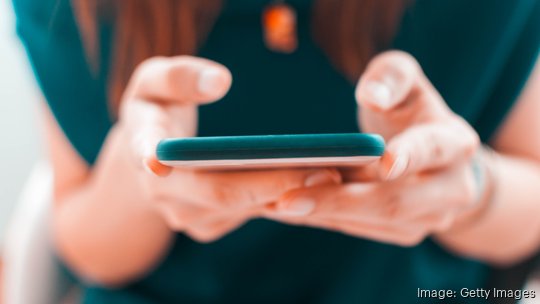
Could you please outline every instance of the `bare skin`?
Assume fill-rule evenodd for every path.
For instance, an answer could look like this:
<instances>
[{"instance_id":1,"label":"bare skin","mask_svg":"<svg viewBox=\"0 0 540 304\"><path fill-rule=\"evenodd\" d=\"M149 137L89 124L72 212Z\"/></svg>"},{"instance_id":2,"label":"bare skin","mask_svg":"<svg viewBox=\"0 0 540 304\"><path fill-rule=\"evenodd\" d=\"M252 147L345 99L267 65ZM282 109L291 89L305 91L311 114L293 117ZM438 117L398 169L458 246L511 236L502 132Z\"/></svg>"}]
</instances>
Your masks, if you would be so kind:
<instances>
[{"instance_id":1,"label":"bare skin","mask_svg":"<svg viewBox=\"0 0 540 304\"><path fill-rule=\"evenodd\" d=\"M360 81L357 91L363 130L382 134L388 139L388 149L378 169L384 183L365 183L365 180L353 178L340 185L329 185L297 190L286 194L269 215L273 219L342 231L349 234L401 245L414 245L433 234L444 245L459 254L497 264L511 264L528 256L538 249L540 242L540 205L536 199L540 193L537 186L540 182L540 139L536 130L540 130L538 119L540 112L540 70L538 66L517 105L494 139L493 146L498 153L490 153L480 147L477 135L469 125L450 111L412 57L401 52L390 52L375 58ZM479 153L482 165L487 167L485 186L479 188L472 171L471 156ZM278 213L285 212L296 203L304 204L303 212L287 217ZM313 208L306 207L307 202L313 203Z\"/></svg>"},{"instance_id":2,"label":"bare skin","mask_svg":"<svg viewBox=\"0 0 540 304\"><path fill-rule=\"evenodd\" d=\"M258 206L278 199L286 191L311 185L339 182L340 175L333 169L282 170L218 173L200 173L161 166L156 162L154 153L156 144L161 138L191 136L195 134L197 105L221 98L231 86L231 75L225 67L207 60L185 56L173 58L155 58L147 61L136 71L126 91L119 115L119 121L108 136L95 167L90 170L71 147L50 116L47 122L52 161L56 175L55 183L56 205L53 226L57 249L62 256L84 279L105 284L116 285L143 274L159 260L167 250L175 232L182 231L198 241L211 241L238 227L251 217Z\"/></svg>"},{"instance_id":3,"label":"bare skin","mask_svg":"<svg viewBox=\"0 0 540 304\"><path fill-rule=\"evenodd\" d=\"M167 251L174 233L182 232L199 241L212 241L239 227L248 219L261 216L296 225L306 225L343 232L352 235L400 245L413 245L432 234L450 250L493 263L510 264L527 257L540 245L540 205L534 200L540 193L540 136L533 130L539 130L540 67L535 73L518 103L494 139L493 146L498 153L481 157L489 181L487 187L479 186L470 166L473 155L484 154L474 131L467 123L450 111L412 57L401 52L388 52L374 59L358 83L357 94L364 131L383 134L388 142L388 151L376 167L350 172L331 170L277 170L250 172L198 173L165 167L156 162L153 150L161 137L191 136L195 134L197 105L217 100L225 94L231 85L231 76L226 68L216 63L193 57L158 58L147 61L135 73L123 99L118 122L109 135L96 165L90 169L72 147L46 110L47 135L55 174L55 193L56 203L53 233L59 253L81 277L94 282L112 285L124 284L144 274L160 260Z\"/></svg>"}]
</instances>

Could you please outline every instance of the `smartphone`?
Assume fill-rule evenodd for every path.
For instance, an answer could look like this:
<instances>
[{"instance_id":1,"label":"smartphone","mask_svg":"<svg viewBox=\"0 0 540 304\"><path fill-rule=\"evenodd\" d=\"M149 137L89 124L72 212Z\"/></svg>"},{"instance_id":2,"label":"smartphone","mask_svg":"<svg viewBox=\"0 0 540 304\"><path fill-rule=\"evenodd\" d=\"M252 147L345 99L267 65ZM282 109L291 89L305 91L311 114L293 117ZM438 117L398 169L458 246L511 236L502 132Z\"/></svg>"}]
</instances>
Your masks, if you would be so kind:
<instances>
[{"instance_id":1,"label":"smartphone","mask_svg":"<svg viewBox=\"0 0 540 304\"><path fill-rule=\"evenodd\" d=\"M362 166L375 161L381 157L385 148L385 143L382 137L375 134L346 133L340 134L273 135L255 136L196 137L190 138L171 138L162 140L157 147L157 158L163 164L175 167L210 170L226 170L305 167L337 167Z\"/></svg>"}]
</instances>

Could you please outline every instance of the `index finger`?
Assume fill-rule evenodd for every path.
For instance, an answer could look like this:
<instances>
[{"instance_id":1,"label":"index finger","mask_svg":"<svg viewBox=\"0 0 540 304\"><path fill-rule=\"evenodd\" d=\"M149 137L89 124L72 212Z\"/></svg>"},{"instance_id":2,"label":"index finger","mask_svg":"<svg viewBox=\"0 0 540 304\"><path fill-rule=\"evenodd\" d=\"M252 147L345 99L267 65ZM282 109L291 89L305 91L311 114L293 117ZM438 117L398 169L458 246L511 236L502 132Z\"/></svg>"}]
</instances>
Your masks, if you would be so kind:
<instances>
[{"instance_id":1,"label":"index finger","mask_svg":"<svg viewBox=\"0 0 540 304\"><path fill-rule=\"evenodd\" d=\"M386 180L393 180L402 176L414 174L426 171L434 170L449 166L458 162L466 160L471 157L480 145L480 140L478 136L471 127L460 118L456 117L451 123L429 124L413 126L391 139L384 154L380 163L381 167L380 172L381 177Z\"/></svg>"}]
</instances>

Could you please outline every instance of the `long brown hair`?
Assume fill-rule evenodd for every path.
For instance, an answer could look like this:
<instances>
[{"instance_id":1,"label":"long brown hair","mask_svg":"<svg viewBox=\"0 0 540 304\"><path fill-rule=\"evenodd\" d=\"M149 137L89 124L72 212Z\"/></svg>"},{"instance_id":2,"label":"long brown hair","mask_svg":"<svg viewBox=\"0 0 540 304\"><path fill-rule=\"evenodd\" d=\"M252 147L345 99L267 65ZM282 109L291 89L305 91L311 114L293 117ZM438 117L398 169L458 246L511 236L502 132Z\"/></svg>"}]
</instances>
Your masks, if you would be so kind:
<instances>
[{"instance_id":1,"label":"long brown hair","mask_svg":"<svg viewBox=\"0 0 540 304\"><path fill-rule=\"evenodd\" d=\"M135 67L145 59L154 56L170 56L196 53L197 49L203 42L220 12L223 0L121 0L116 1L92 0L73 0L80 29L90 61L95 68L99 59L97 53L99 40L97 27L100 21L107 18L113 22L115 27L115 40L110 81L109 96L115 108L117 106L127 82ZM394 36L408 1L404 0L315 0L312 18L312 27L314 39L325 52L333 64L352 81L356 80L370 58L389 46Z\"/></svg>"}]
</instances>

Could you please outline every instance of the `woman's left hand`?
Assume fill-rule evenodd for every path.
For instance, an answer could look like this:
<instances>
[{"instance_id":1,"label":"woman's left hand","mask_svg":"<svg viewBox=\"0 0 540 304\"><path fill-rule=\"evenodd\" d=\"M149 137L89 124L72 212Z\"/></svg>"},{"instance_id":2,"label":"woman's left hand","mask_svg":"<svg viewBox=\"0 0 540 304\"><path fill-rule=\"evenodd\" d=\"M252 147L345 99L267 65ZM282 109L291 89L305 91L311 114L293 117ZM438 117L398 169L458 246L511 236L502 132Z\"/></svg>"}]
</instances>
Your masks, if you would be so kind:
<instances>
[{"instance_id":1,"label":"woman's left hand","mask_svg":"<svg viewBox=\"0 0 540 304\"><path fill-rule=\"evenodd\" d=\"M449 109L443 99L424 74L420 66L413 57L403 52L391 51L380 55L372 60L357 86L356 97L360 107L359 116L363 132L382 134L387 141L387 150L379 163L372 167L343 170L343 184L318 186L299 189L288 192L275 204L268 207L265 213L266 217L286 223L311 226L343 232L351 235L394 244L409 246L419 243L428 235L459 227L483 210L483 186L474 170L472 158L479 148L479 138L473 128Z\"/></svg>"}]
</instances>

